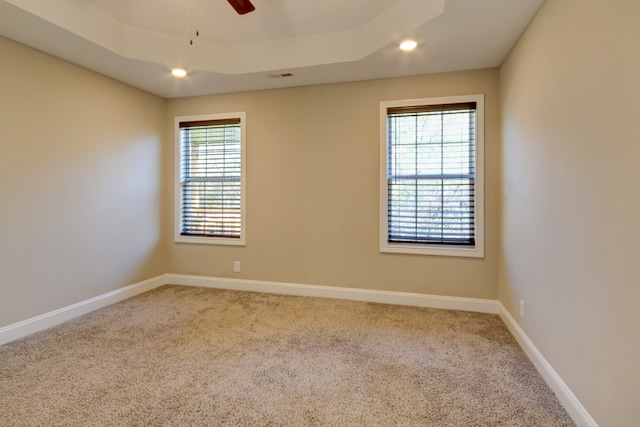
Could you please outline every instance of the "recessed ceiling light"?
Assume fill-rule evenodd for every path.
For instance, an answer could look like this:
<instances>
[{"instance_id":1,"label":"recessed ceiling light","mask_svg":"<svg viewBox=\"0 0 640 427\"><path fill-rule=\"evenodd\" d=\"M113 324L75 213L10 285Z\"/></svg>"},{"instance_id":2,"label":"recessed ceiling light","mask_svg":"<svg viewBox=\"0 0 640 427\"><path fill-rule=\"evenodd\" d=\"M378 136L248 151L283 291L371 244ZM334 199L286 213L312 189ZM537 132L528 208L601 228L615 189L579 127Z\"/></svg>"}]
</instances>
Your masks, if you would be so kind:
<instances>
[{"instance_id":1,"label":"recessed ceiling light","mask_svg":"<svg viewBox=\"0 0 640 427\"><path fill-rule=\"evenodd\" d=\"M416 48L418 43L412 40L404 40L400 45L400 49L404 51L410 51Z\"/></svg>"},{"instance_id":2,"label":"recessed ceiling light","mask_svg":"<svg viewBox=\"0 0 640 427\"><path fill-rule=\"evenodd\" d=\"M171 71L171 72L173 76L178 77L185 77L187 74L186 70L178 68L176 68Z\"/></svg>"}]
</instances>

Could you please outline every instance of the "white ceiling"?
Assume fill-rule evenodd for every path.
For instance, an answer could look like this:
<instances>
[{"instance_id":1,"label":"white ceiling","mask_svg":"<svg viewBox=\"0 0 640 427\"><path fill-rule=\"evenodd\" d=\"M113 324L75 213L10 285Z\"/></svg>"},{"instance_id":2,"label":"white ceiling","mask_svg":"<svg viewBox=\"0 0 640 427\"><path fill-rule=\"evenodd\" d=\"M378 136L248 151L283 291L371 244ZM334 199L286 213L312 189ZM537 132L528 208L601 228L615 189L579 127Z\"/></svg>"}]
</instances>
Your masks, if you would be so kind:
<instances>
[{"instance_id":1,"label":"white ceiling","mask_svg":"<svg viewBox=\"0 0 640 427\"><path fill-rule=\"evenodd\" d=\"M239 16L225 0L0 0L0 35L43 51L166 98L350 81L495 67L500 65L544 0L252 0L256 11ZM400 51L397 44L406 37L418 41L418 48L410 53ZM170 70L174 67L186 68L190 75L182 79L171 77ZM279 77L290 72L292 77Z\"/></svg>"}]
</instances>

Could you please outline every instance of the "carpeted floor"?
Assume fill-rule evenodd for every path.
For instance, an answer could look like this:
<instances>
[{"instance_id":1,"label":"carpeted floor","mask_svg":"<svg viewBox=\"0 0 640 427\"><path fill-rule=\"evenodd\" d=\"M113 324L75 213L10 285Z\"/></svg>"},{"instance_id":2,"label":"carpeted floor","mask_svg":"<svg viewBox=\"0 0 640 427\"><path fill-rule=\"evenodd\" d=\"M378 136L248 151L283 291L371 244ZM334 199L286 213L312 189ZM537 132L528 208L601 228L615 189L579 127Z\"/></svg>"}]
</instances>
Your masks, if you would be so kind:
<instances>
[{"instance_id":1,"label":"carpeted floor","mask_svg":"<svg viewBox=\"0 0 640 427\"><path fill-rule=\"evenodd\" d=\"M174 286L166 286L113 305L61 325L0 347L0 425L5 426L183 426L498 426L566 426L574 424L506 328L496 315L336 300Z\"/></svg>"}]
</instances>

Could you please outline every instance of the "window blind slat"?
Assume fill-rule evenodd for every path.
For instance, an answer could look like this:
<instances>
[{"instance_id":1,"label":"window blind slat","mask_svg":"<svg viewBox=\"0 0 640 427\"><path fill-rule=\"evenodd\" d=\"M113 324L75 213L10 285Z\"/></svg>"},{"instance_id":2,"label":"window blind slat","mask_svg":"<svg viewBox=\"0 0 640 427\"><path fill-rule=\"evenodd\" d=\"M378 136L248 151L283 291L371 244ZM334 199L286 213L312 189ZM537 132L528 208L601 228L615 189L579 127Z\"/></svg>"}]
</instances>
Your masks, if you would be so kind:
<instances>
[{"instance_id":1,"label":"window blind slat","mask_svg":"<svg viewBox=\"0 0 640 427\"><path fill-rule=\"evenodd\" d=\"M475 103L459 104L401 107L387 109L387 145L388 241L402 243L421 243L451 245L475 245Z\"/></svg>"},{"instance_id":2,"label":"window blind slat","mask_svg":"<svg viewBox=\"0 0 640 427\"><path fill-rule=\"evenodd\" d=\"M233 119L212 120L180 123L181 163L180 183L181 187L181 210L180 233L184 236L196 236L240 238L242 231L242 215L241 188L242 163L240 119Z\"/></svg>"}]
</instances>

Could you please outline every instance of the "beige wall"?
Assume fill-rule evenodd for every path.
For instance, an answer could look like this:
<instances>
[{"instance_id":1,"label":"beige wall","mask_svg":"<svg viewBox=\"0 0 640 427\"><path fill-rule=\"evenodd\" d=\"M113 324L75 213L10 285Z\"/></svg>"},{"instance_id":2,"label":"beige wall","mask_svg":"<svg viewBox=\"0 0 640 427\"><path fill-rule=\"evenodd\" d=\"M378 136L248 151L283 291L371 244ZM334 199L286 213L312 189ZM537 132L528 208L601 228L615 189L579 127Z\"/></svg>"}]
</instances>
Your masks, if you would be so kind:
<instances>
[{"instance_id":1,"label":"beige wall","mask_svg":"<svg viewBox=\"0 0 640 427\"><path fill-rule=\"evenodd\" d=\"M0 327L78 302L166 272L160 220L161 190L160 186L161 142L166 101L0 37L0 233Z\"/></svg>"},{"instance_id":2,"label":"beige wall","mask_svg":"<svg viewBox=\"0 0 640 427\"><path fill-rule=\"evenodd\" d=\"M173 117L185 115L242 111L247 112L247 244L245 248L170 243L171 272L177 273L320 285L336 286L492 299L497 299L497 230L498 70L486 70L362 82L168 100L167 136L166 152L174 154ZM486 259L473 259L386 254L379 253L379 101L456 95L477 93L486 94ZM241 261L242 273L232 273L233 260ZM166 168L174 168L172 159L167 159ZM172 205L167 207L167 216L173 216ZM171 237L173 232L171 225L164 231Z\"/></svg>"},{"instance_id":3,"label":"beige wall","mask_svg":"<svg viewBox=\"0 0 640 427\"><path fill-rule=\"evenodd\" d=\"M526 306L525 320L519 319L527 334L598 423L603 426L637 426L640 419L640 332L640 252L637 245L640 240L640 130L638 118L640 114L640 2L633 0L547 0L501 69L500 80L503 143L502 158L502 236L500 272L500 300L517 319L518 301L524 299Z\"/></svg>"},{"instance_id":4,"label":"beige wall","mask_svg":"<svg viewBox=\"0 0 640 427\"><path fill-rule=\"evenodd\" d=\"M22 320L167 272L494 299L498 296L599 425L633 425L640 417L637 397L640 391L639 337L640 264L638 258L640 204L638 200L640 143L637 120L640 95L639 2L628 0L547 0L501 69L170 100L166 101L0 37L0 281L0 327ZM486 259L468 259L378 253L378 103L383 100L474 94L486 94ZM173 116L236 111L247 111L248 161L248 231L246 248L173 243ZM526 319L518 318L518 300L526 302ZM242 261L242 273L232 274L233 260Z\"/></svg>"},{"instance_id":5,"label":"beige wall","mask_svg":"<svg viewBox=\"0 0 640 427\"><path fill-rule=\"evenodd\" d=\"M1 273L0 327L78 302L166 272L298 283L328 285L495 299L497 295L497 228L498 70L487 70L407 78L171 100L166 101L19 44L0 38L0 56L4 57L0 69L0 193L4 199L0 207L0 269ZM378 107L381 100L457 95L483 92L486 96L486 259L467 259L385 254L378 253L378 148ZM179 244L173 243L173 119L174 115L247 111L248 146L248 244L244 248ZM233 260L242 261L242 273L232 274Z\"/></svg>"}]
</instances>

